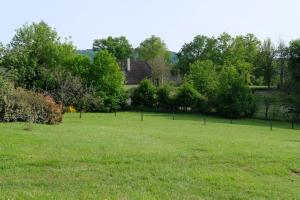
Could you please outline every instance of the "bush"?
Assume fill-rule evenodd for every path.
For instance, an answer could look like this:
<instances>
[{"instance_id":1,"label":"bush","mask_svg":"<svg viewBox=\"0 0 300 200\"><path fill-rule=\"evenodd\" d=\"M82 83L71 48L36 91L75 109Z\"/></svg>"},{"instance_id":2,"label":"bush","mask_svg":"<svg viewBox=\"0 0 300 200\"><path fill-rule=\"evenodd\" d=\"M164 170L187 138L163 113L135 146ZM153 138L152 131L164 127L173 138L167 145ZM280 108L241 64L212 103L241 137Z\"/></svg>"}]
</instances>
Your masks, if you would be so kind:
<instances>
[{"instance_id":1,"label":"bush","mask_svg":"<svg viewBox=\"0 0 300 200\"><path fill-rule=\"evenodd\" d=\"M76 113L77 112L75 108L73 107L75 106L69 106L66 108L66 112L71 113Z\"/></svg>"},{"instance_id":2,"label":"bush","mask_svg":"<svg viewBox=\"0 0 300 200\"><path fill-rule=\"evenodd\" d=\"M174 89L171 85L165 85L163 86L158 88L156 93L157 99L157 104L159 109L163 110L168 111L174 108L174 98L172 98L172 93Z\"/></svg>"},{"instance_id":3,"label":"bush","mask_svg":"<svg viewBox=\"0 0 300 200\"><path fill-rule=\"evenodd\" d=\"M182 107L186 109L186 110L189 108L193 110L202 110L205 108L206 100L196 89L194 89L192 85L188 83L183 83L185 84L181 85L176 94L175 100L175 104L179 107Z\"/></svg>"},{"instance_id":4,"label":"bush","mask_svg":"<svg viewBox=\"0 0 300 200\"><path fill-rule=\"evenodd\" d=\"M225 117L236 118L248 116L252 116L255 111L255 105L253 96L249 86L245 83L244 79L240 76L238 74L234 68L229 67L223 70L220 75L219 85L217 93L217 96L215 104L217 112L221 115Z\"/></svg>"},{"instance_id":5,"label":"bush","mask_svg":"<svg viewBox=\"0 0 300 200\"><path fill-rule=\"evenodd\" d=\"M152 108L155 103L155 96L156 90L155 86L148 80L146 79L142 81L141 81L138 87L133 90L131 97L132 102L132 106Z\"/></svg>"},{"instance_id":6,"label":"bush","mask_svg":"<svg viewBox=\"0 0 300 200\"><path fill-rule=\"evenodd\" d=\"M55 102L54 99L49 96L45 96L34 92L25 90L21 88L14 89L12 85L8 83L2 84L0 82L0 89L1 93L0 98L0 121L10 122L17 121L23 121L37 123L54 124L62 121L63 115L62 117L63 112L62 105Z\"/></svg>"}]
</instances>

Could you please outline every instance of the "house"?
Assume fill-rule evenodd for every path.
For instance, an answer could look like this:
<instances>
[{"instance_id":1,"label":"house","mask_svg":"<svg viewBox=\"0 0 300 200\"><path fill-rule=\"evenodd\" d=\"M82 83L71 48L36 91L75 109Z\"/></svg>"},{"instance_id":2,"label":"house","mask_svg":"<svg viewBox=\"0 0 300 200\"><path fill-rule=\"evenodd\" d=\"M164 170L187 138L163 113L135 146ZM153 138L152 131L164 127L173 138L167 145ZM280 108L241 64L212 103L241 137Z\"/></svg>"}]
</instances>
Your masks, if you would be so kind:
<instances>
[{"instance_id":1,"label":"house","mask_svg":"<svg viewBox=\"0 0 300 200\"><path fill-rule=\"evenodd\" d=\"M152 72L151 67L146 61L140 60L134 60L129 58L126 60L121 61L120 66L125 76L125 84L128 85L136 85L140 83L143 79L151 78Z\"/></svg>"}]
</instances>

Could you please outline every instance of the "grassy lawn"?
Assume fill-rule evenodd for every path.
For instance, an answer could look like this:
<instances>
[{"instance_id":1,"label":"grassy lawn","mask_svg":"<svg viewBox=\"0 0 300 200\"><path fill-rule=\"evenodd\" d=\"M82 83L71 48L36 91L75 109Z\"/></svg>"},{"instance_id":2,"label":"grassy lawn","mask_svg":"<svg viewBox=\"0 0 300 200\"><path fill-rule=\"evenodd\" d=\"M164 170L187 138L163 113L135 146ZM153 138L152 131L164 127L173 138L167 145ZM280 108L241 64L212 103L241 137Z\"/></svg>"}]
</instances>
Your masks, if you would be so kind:
<instances>
[{"instance_id":1,"label":"grassy lawn","mask_svg":"<svg viewBox=\"0 0 300 200\"><path fill-rule=\"evenodd\" d=\"M152 199L300 199L300 129L292 130L290 124L276 122L271 132L266 121L252 120L235 120L231 125L228 120L209 117L204 127L201 115L177 115L175 120L168 114L146 113L141 123L139 113L119 112L115 118L113 114L84 114L83 119L79 119L77 114L66 114L63 124L53 126L43 125L33 125L33 131L25 131L23 123L0 123L0 199Z\"/></svg>"}]
</instances>

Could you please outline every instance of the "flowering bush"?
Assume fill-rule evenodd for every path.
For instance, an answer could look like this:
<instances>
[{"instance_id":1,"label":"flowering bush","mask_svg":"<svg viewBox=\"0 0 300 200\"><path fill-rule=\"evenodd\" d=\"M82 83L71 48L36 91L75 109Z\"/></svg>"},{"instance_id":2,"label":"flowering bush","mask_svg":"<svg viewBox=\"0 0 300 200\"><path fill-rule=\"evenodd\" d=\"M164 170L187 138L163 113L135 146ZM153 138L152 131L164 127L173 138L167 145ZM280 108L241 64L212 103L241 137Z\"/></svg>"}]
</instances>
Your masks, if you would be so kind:
<instances>
[{"instance_id":1,"label":"flowering bush","mask_svg":"<svg viewBox=\"0 0 300 200\"><path fill-rule=\"evenodd\" d=\"M76 113L77 112L75 108L73 107L75 106L68 106L66 110L66 112L72 113Z\"/></svg>"},{"instance_id":2,"label":"flowering bush","mask_svg":"<svg viewBox=\"0 0 300 200\"><path fill-rule=\"evenodd\" d=\"M37 123L53 124L61 122L63 118L63 113L62 104L56 103L52 97L30 91L25 90L20 88L15 89L11 84L7 83L2 84L0 79L0 121L10 122L17 121L23 121Z\"/></svg>"}]
</instances>

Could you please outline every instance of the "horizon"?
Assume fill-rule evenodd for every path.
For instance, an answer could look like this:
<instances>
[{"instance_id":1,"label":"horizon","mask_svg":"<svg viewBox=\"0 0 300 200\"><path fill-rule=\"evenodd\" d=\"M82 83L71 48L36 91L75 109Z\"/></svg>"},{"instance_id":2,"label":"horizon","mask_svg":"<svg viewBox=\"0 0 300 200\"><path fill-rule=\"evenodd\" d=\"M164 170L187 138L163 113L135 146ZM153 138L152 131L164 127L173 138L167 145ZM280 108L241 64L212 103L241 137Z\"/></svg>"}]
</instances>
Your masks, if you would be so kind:
<instances>
[{"instance_id":1,"label":"horizon","mask_svg":"<svg viewBox=\"0 0 300 200\"><path fill-rule=\"evenodd\" d=\"M295 25L300 17L300 13L296 11L300 6L300 2L295 0L275 1L267 0L263 2L258 0L250 1L241 1L233 0L222 2L216 0L210 1L204 1L188 0L184 2L177 0L173 1L169 0L161 1L157 0L149 1L128 0L126 2L115 0L109 2L92 0L88 0L84 2L66 0L62 2L57 0L52 1L40 2L36 0L31 0L24 2L19 2L16 0L2 3L3 10L0 14L1 19L9 19L2 21L2 29L0 37L0 42L6 45L10 42L16 30L26 23L44 21L50 26L55 29L61 38L66 38L70 36L73 43L79 50L91 49L94 38L95 39L101 38L125 36L135 48L145 39L153 35L161 37L168 47L170 51L178 52L184 44L190 42L197 35L217 36L225 32L233 36L251 33L255 34L260 40L270 37L275 44L280 40L284 40L286 44L291 40L300 38L300 28ZM13 8L14 12L10 12Z\"/></svg>"}]
</instances>

